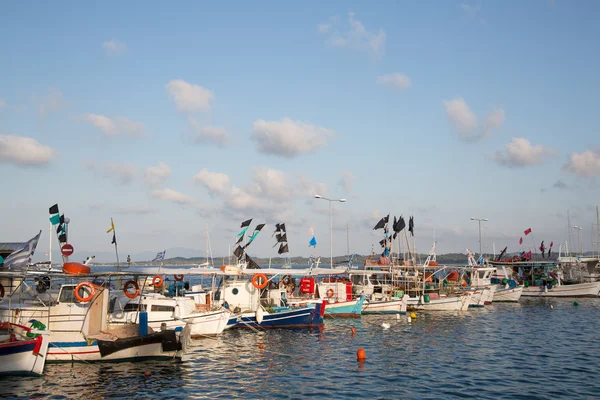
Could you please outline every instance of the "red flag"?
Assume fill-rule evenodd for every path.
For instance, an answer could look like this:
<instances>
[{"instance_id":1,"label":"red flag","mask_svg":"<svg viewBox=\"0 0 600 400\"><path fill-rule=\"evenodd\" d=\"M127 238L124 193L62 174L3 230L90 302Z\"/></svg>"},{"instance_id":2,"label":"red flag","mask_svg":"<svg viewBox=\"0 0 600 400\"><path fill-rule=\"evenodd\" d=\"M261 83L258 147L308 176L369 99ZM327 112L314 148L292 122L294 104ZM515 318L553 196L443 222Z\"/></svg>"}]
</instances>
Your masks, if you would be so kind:
<instances>
[{"instance_id":1,"label":"red flag","mask_svg":"<svg viewBox=\"0 0 600 400\"><path fill-rule=\"evenodd\" d=\"M523 234L527 235L532 232L531 228L529 228L523 232L525 233Z\"/></svg>"},{"instance_id":2,"label":"red flag","mask_svg":"<svg viewBox=\"0 0 600 400\"><path fill-rule=\"evenodd\" d=\"M522 245L523 241L523 240L522 236L519 241L519 244Z\"/></svg>"},{"instance_id":3,"label":"red flag","mask_svg":"<svg viewBox=\"0 0 600 400\"><path fill-rule=\"evenodd\" d=\"M551 249L553 245L553 241L551 241L550 246Z\"/></svg>"},{"instance_id":4,"label":"red flag","mask_svg":"<svg viewBox=\"0 0 600 400\"><path fill-rule=\"evenodd\" d=\"M526 255L526 259L529 260L532 258L532 253L530 250Z\"/></svg>"}]
</instances>

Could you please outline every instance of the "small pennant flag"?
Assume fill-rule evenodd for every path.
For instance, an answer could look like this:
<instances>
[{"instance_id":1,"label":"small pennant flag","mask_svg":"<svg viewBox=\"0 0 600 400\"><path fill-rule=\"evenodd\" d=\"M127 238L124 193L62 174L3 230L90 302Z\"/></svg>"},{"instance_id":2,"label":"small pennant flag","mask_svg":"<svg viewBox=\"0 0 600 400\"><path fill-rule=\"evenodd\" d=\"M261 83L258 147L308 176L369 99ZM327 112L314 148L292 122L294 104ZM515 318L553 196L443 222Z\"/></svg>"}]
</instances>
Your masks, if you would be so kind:
<instances>
[{"instance_id":1,"label":"small pennant flag","mask_svg":"<svg viewBox=\"0 0 600 400\"><path fill-rule=\"evenodd\" d=\"M247 227L249 226L252 220L252 219L253 218L249 219L243 222L242 223L240 227L242 228Z\"/></svg>"},{"instance_id":2,"label":"small pennant flag","mask_svg":"<svg viewBox=\"0 0 600 400\"><path fill-rule=\"evenodd\" d=\"M532 232L531 228L528 228L528 229L524 231L524 233L526 236Z\"/></svg>"},{"instance_id":3,"label":"small pennant flag","mask_svg":"<svg viewBox=\"0 0 600 400\"><path fill-rule=\"evenodd\" d=\"M309 242L309 247L316 247L317 243L316 238L313 236Z\"/></svg>"},{"instance_id":4,"label":"small pennant flag","mask_svg":"<svg viewBox=\"0 0 600 400\"><path fill-rule=\"evenodd\" d=\"M113 231L114 231L115 228L114 223L112 217L111 220L111 227L108 231L107 229L107 233L109 233Z\"/></svg>"},{"instance_id":5,"label":"small pennant flag","mask_svg":"<svg viewBox=\"0 0 600 400\"><path fill-rule=\"evenodd\" d=\"M522 236L519 241L519 244L522 245L523 241L523 240Z\"/></svg>"},{"instance_id":6,"label":"small pennant flag","mask_svg":"<svg viewBox=\"0 0 600 400\"><path fill-rule=\"evenodd\" d=\"M58 214L59 212L58 204L56 204L52 206L49 209L49 214Z\"/></svg>"},{"instance_id":7,"label":"small pennant flag","mask_svg":"<svg viewBox=\"0 0 600 400\"><path fill-rule=\"evenodd\" d=\"M57 215L54 215L49 218L50 222L54 225L56 225L60 223L60 215L56 214Z\"/></svg>"}]
</instances>

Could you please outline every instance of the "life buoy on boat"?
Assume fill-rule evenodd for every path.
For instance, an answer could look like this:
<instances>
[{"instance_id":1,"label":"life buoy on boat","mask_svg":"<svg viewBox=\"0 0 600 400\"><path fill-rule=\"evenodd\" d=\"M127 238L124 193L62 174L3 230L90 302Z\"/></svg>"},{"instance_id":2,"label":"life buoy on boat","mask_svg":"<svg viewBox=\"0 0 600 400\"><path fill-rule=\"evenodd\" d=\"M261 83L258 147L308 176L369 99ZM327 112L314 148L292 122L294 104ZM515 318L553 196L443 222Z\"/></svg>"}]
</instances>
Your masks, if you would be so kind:
<instances>
[{"instance_id":1,"label":"life buoy on boat","mask_svg":"<svg viewBox=\"0 0 600 400\"><path fill-rule=\"evenodd\" d=\"M131 299L136 298L139 294L139 288L138 284L134 280L130 280L125 283L123 287L123 291L126 296ZM129 289L134 287L135 291L134 293L130 293Z\"/></svg>"},{"instance_id":2,"label":"life buoy on boat","mask_svg":"<svg viewBox=\"0 0 600 400\"><path fill-rule=\"evenodd\" d=\"M90 282L86 281L82 282L81 282L75 287L74 292L75 298L79 301L83 303L87 303L87 302L91 301L94 296L95 292L95 288L94 287ZM80 290L85 288L89 291L89 295L85 297L80 295Z\"/></svg>"},{"instance_id":3,"label":"life buoy on boat","mask_svg":"<svg viewBox=\"0 0 600 400\"><path fill-rule=\"evenodd\" d=\"M182 275L179 275L175 274L174 277L175 280L178 281L183 281L184 277L184 275L180 274Z\"/></svg>"},{"instance_id":4,"label":"life buoy on boat","mask_svg":"<svg viewBox=\"0 0 600 400\"><path fill-rule=\"evenodd\" d=\"M253 276L252 281L253 286L258 289L262 289L266 287L268 283L268 279L266 275L262 273L258 273ZM259 280L263 280L260 282L259 284Z\"/></svg>"},{"instance_id":5,"label":"life buoy on boat","mask_svg":"<svg viewBox=\"0 0 600 400\"><path fill-rule=\"evenodd\" d=\"M334 290L331 288L327 290L326 294L328 298L332 298L334 295Z\"/></svg>"},{"instance_id":6,"label":"life buoy on boat","mask_svg":"<svg viewBox=\"0 0 600 400\"><path fill-rule=\"evenodd\" d=\"M158 287L162 287L163 283L163 279L161 276L157 275L153 277L152 282L153 286Z\"/></svg>"},{"instance_id":7,"label":"life buoy on boat","mask_svg":"<svg viewBox=\"0 0 600 400\"><path fill-rule=\"evenodd\" d=\"M5 289L3 285L1 283L0 285L0 299L2 299L4 297L5 293Z\"/></svg>"}]
</instances>

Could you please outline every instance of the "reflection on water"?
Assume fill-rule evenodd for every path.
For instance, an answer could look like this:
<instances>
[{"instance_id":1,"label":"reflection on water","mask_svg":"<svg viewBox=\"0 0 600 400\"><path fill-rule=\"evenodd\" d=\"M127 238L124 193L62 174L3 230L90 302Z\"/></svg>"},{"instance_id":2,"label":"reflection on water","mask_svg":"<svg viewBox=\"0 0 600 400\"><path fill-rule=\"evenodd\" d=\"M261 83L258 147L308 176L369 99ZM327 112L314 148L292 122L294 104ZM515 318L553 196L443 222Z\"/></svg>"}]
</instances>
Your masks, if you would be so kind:
<instances>
[{"instance_id":1,"label":"reflection on water","mask_svg":"<svg viewBox=\"0 0 600 400\"><path fill-rule=\"evenodd\" d=\"M0 397L45 398L240 398L303 398L311 396L319 398L449 398L454 397L501 398L596 398L600 392L600 383L596 377L599 366L600 299L581 299L575 307L572 300L545 300L524 300L517 304L496 304L489 307L460 312L419 313L416 320L408 322L406 316L384 315L366 316L357 320L327 319L323 329L268 330L257 333L250 330L227 331L219 337L193 341L184 362L157 362L101 364L52 364L47 366L46 376L38 378L0 378ZM366 350L367 360L357 364L356 352L360 346ZM389 329L381 328L383 321L391 324ZM355 328L356 334L352 336L351 327Z\"/></svg>"}]
</instances>

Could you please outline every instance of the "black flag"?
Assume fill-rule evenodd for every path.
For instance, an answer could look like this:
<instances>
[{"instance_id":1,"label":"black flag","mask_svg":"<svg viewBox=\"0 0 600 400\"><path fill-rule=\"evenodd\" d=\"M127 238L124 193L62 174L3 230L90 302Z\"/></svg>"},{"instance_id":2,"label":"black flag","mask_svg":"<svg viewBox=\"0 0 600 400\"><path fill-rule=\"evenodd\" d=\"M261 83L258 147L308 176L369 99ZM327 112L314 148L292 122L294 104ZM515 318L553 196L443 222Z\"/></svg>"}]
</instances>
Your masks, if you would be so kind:
<instances>
[{"instance_id":1,"label":"black flag","mask_svg":"<svg viewBox=\"0 0 600 400\"><path fill-rule=\"evenodd\" d=\"M265 226L264 222L263 224L260 224L255 227L255 231L259 231Z\"/></svg>"},{"instance_id":2,"label":"black flag","mask_svg":"<svg viewBox=\"0 0 600 400\"><path fill-rule=\"evenodd\" d=\"M243 253L243 249L242 246L238 246L234 249L233 254L239 259L240 259Z\"/></svg>"},{"instance_id":3,"label":"black flag","mask_svg":"<svg viewBox=\"0 0 600 400\"><path fill-rule=\"evenodd\" d=\"M66 234L60 234L58 237L59 243L66 243L67 241Z\"/></svg>"},{"instance_id":4,"label":"black flag","mask_svg":"<svg viewBox=\"0 0 600 400\"><path fill-rule=\"evenodd\" d=\"M116 238L116 234L113 230L113 236L111 244L113 244L117 245Z\"/></svg>"},{"instance_id":5,"label":"black flag","mask_svg":"<svg viewBox=\"0 0 600 400\"><path fill-rule=\"evenodd\" d=\"M280 225L280 229L281 231L286 232L286 230L285 223L281 223Z\"/></svg>"},{"instance_id":6,"label":"black flag","mask_svg":"<svg viewBox=\"0 0 600 400\"><path fill-rule=\"evenodd\" d=\"M409 219L409 229L408 229L412 236L414 236L414 222L413 217L412 215Z\"/></svg>"},{"instance_id":7,"label":"black flag","mask_svg":"<svg viewBox=\"0 0 600 400\"><path fill-rule=\"evenodd\" d=\"M59 212L58 204L56 204L52 206L49 209L49 214L58 214Z\"/></svg>"},{"instance_id":8,"label":"black flag","mask_svg":"<svg viewBox=\"0 0 600 400\"><path fill-rule=\"evenodd\" d=\"M244 235L240 235L236 242L236 244L238 244L244 239Z\"/></svg>"},{"instance_id":9,"label":"black flag","mask_svg":"<svg viewBox=\"0 0 600 400\"><path fill-rule=\"evenodd\" d=\"M281 254L289 252L288 248L288 244L282 244L279 249L278 254Z\"/></svg>"},{"instance_id":10,"label":"black flag","mask_svg":"<svg viewBox=\"0 0 600 400\"><path fill-rule=\"evenodd\" d=\"M247 264L248 262L248 269L261 269L261 268L254 260L253 261L247 253L245 257Z\"/></svg>"},{"instance_id":11,"label":"black flag","mask_svg":"<svg viewBox=\"0 0 600 400\"><path fill-rule=\"evenodd\" d=\"M242 221L241 228L249 226L252 220L252 217L251 219L247 220L243 222Z\"/></svg>"},{"instance_id":12,"label":"black flag","mask_svg":"<svg viewBox=\"0 0 600 400\"><path fill-rule=\"evenodd\" d=\"M398 234L398 232L394 232L393 237L394 241L395 240Z\"/></svg>"},{"instance_id":13,"label":"black flag","mask_svg":"<svg viewBox=\"0 0 600 400\"><path fill-rule=\"evenodd\" d=\"M59 234L63 231L63 225L61 224L59 224L56 229L56 233Z\"/></svg>"},{"instance_id":14,"label":"black flag","mask_svg":"<svg viewBox=\"0 0 600 400\"><path fill-rule=\"evenodd\" d=\"M285 233L279 238L279 242L287 242L287 234Z\"/></svg>"},{"instance_id":15,"label":"black flag","mask_svg":"<svg viewBox=\"0 0 600 400\"><path fill-rule=\"evenodd\" d=\"M373 229L374 230L380 229L384 227L385 225L385 218L382 218L376 225Z\"/></svg>"}]
</instances>

